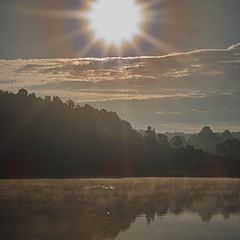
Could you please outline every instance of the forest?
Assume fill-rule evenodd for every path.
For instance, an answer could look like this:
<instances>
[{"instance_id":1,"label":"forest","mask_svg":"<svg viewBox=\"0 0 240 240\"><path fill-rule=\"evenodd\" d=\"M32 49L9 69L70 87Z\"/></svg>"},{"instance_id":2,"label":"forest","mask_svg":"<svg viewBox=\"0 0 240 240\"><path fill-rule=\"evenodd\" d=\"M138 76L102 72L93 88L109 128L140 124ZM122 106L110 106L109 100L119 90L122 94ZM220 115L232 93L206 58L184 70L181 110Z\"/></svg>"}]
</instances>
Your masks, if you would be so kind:
<instances>
[{"instance_id":1,"label":"forest","mask_svg":"<svg viewBox=\"0 0 240 240\"><path fill-rule=\"evenodd\" d=\"M0 91L0 178L4 179L13 178L61 178L116 177L180 176L193 177L240 177L240 141L227 130L221 134L216 134L208 127L204 127L200 133L193 135L187 139L179 135L170 136L166 134L158 133L150 126L144 131L135 130L126 120L121 120L115 112L109 112L103 109L96 109L88 105L81 106L77 105L71 100L63 102L58 96L41 98L32 93L28 93L26 89L20 89L16 94L5 91Z\"/></svg>"}]
</instances>

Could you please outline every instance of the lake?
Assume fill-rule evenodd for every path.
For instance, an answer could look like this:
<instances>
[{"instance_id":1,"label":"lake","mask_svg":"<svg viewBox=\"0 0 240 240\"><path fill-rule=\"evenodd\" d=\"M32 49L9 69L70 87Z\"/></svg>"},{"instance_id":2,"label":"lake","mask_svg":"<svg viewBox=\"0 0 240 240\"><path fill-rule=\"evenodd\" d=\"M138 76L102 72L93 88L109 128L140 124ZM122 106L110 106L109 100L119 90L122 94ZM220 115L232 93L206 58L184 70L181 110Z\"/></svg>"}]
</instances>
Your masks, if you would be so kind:
<instances>
[{"instance_id":1,"label":"lake","mask_svg":"<svg viewBox=\"0 0 240 240\"><path fill-rule=\"evenodd\" d=\"M178 178L137 178L135 179L91 179L69 180L0 180L0 239L7 240L40 240L44 239L59 240L65 239L70 240L139 240L144 239L153 240L166 239L171 240L175 239L182 240L200 239L209 240L220 239L240 240L240 180L234 179L200 179Z\"/></svg>"}]
</instances>

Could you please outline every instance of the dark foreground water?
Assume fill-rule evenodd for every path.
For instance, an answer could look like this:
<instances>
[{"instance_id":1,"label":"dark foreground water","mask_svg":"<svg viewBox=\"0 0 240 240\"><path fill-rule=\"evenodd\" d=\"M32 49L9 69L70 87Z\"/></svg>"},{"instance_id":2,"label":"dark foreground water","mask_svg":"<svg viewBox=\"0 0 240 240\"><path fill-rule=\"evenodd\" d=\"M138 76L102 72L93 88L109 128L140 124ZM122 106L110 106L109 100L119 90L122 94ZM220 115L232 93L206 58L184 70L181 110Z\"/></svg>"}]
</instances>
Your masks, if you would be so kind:
<instances>
[{"instance_id":1,"label":"dark foreground water","mask_svg":"<svg viewBox=\"0 0 240 240\"><path fill-rule=\"evenodd\" d=\"M166 239L189 240L193 239L218 240L224 239L235 240L240 240L240 180L220 179L176 179L154 178L156 179L90 180L0 180L0 239L5 240L39 240L44 239L55 240L93 240L109 240L113 239L122 240L139 240L143 239L152 240Z\"/></svg>"}]
</instances>

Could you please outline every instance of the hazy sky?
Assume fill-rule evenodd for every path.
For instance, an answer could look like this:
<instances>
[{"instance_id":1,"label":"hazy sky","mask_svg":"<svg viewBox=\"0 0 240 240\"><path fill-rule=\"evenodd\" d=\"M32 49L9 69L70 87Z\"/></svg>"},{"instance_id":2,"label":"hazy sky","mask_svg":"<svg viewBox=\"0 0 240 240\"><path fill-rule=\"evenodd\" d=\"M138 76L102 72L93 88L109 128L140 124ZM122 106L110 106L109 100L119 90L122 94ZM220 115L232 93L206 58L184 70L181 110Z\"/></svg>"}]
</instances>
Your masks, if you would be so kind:
<instances>
[{"instance_id":1,"label":"hazy sky","mask_svg":"<svg viewBox=\"0 0 240 240\"><path fill-rule=\"evenodd\" d=\"M80 104L89 103L96 107L116 111L124 119L128 120L137 128L146 128L149 124L161 131L196 131L206 124L219 131L226 129L235 131L240 129L240 43L225 49L194 50L190 52L178 53L156 57L112 58L47 59L11 60L0 60L0 89L6 89L12 91L16 91L22 87L35 92L39 95L58 95L65 99L71 98Z\"/></svg>"},{"instance_id":2,"label":"hazy sky","mask_svg":"<svg viewBox=\"0 0 240 240\"><path fill-rule=\"evenodd\" d=\"M86 0L0 0L0 58L8 59L25 58L43 58L66 57L78 57L89 56L102 57L102 50L98 47L93 47L87 51L83 51L89 42L89 38L84 34L75 34L85 27L83 21L77 18L72 18L62 13L68 13L72 11L81 11ZM146 33L157 41L162 42L163 46L158 47L152 43L145 40L139 41L138 48L141 49L141 54L137 53L133 48L127 48L122 55L128 56L143 55L161 55L164 53L175 51L176 52L202 48L226 48L232 44L240 41L240 32L239 28L240 16L240 0L234 0L138 0L144 3L153 3L146 11L151 15L156 17L151 17L151 21L147 26ZM115 51L108 51L106 55L116 55Z\"/></svg>"},{"instance_id":3,"label":"hazy sky","mask_svg":"<svg viewBox=\"0 0 240 240\"><path fill-rule=\"evenodd\" d=\"M90 40L88 34L79 34L85 26L81 19L71 16L80 12L83 7L84 0L0 0L0 60L0 89L12 91L16 91L23 87L40 95L57 95L65 99L71 98L80 104L89 103L98 108L104 108L116 112L123 118L129 121L134 127L143 129L150 125L160 131L197 131L205 125L210 125L216 130L221 131L228 129L235 131L240 130L240 44L240 27L240 0L167 0L141 1L145 3L154 2L148 10L154 17L145 31L155 41L139 40L137 46L141 51L140 55L132 46L123 50L123 56L136 56L131 58L122 57L114 58L105 56L116 56L115 50L108 50L104 56L99 45L87 47Z\"/></svg>"}]
</instances>

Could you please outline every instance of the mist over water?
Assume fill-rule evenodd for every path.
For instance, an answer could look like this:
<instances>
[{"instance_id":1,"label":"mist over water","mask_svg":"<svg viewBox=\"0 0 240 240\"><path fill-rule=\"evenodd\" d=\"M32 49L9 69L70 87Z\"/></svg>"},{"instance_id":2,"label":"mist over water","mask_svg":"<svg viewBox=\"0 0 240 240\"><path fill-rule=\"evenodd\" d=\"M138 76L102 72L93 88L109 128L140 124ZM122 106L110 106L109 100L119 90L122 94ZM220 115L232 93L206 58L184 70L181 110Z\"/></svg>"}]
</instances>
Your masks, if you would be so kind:
<instances>
[{"instance_id":1,"label":"mist over water","mask_svg":"<svg viewBox=\"0 0 240 240\"><path fill-rule=\"evenodd\" d=\"M145 178L141 179L118 179L112 180L108 179L72 180L10 180L0 181L0 230L2 239L78 239L115 239L119 240L130 239L137 240L146 239L153 240L162 238L171 239L239 239L240 235L239 225L240 221L240 181L229 179L194 179L172 178Z\"/></svg>"},{"instance_id":2,"label":"mist over water","mask_svg":"<svg viewBox=\"0 0 240 240\"><path fill-rule=\"evenodd\" d=\"M57 0L0 0L0 240L240 240L240 30L240 0Z\"/></svg>"}]
</instances>

